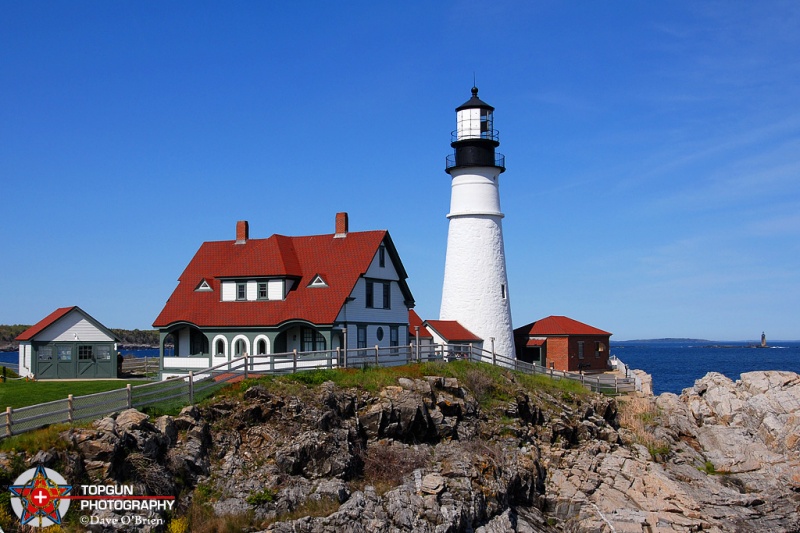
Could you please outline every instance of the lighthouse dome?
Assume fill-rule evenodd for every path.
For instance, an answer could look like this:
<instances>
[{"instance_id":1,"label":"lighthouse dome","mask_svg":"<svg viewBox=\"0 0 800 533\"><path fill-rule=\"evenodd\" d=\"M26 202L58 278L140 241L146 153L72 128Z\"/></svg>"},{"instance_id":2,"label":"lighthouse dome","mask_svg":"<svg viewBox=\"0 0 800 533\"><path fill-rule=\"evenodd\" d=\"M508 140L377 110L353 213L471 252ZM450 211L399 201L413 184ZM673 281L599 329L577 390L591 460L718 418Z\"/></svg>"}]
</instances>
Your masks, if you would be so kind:
<instances>
[{"instance_id":1,"label":"lighthouse dome","mask_svg":"<svg viewBox=\"0 0 800 533\"><path fill-rule=\"evenodd\" d=\"M478 96L478 88L473 86L471 90L472 96L469 100L460 106L456 108L456 111L461 111L467 109L474 108L485 109L490 111L494 111L494 107L482 101Z\"/></svg>"}]
</instances>

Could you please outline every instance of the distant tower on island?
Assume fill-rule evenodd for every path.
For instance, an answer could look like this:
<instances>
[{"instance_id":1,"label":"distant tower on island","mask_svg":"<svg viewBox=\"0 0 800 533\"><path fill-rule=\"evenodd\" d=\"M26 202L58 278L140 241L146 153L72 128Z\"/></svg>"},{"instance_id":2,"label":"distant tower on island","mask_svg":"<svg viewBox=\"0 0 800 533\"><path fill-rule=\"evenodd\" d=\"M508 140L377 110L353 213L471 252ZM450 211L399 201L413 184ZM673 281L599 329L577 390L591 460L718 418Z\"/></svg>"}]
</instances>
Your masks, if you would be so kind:
<instances>
[{"instance_id":1,"label":"distant tower on island","mask_svg":"<svg viewBox=\"0 0 800 533\"><path fill-rule=\"evenodd\" d=\"M764 332L762 332L761 339L761 347L763 348L767 346L766 336Z\"/></svg>"},{"instance_id":2,"label":"distant tower on island","mask_svg":"<svg viewBox=\"0 0 800 533\"><path fill-rule=\"evenodd\" d=\"M500 209L499 176L505 169L505 157L494 152L499 145L499 134L493 127L493 107L478 99L478 88L473 86L471 99L457 108L457 129L451 133L451 142L454 152L447 157L446 170L451 176L451 199L445 269L440 316L441 320L455 320L482 339L486 350L494 349L498 355L514 358L515 354L502 226L503 214Z\"/></svg>"}]
</instances>

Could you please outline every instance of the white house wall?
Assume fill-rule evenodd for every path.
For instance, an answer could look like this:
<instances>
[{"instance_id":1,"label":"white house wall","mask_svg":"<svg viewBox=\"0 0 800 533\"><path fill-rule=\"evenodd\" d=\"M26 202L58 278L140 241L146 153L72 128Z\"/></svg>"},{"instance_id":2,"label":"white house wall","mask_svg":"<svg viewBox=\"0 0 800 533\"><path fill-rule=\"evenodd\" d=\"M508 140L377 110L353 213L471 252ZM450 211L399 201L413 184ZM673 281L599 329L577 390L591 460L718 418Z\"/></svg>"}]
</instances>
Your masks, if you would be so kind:
<instances>
[{"instance_id":1,"label":"white house wall","mask_svg":"<svg viewBox=\"0 0 800 533\"><path fill-rule=\"evenodd\" d=\"M101 331L94 325L83 317L78 311L72 311L49 326L35 337L36 342L106 342L114 340Z\"/></svg>"},{"instance_id":2,"label":"white house wall","mask_svg":"<svg viewBox=\"0 0 800 533\"><path fill-rule=\"evenodd\" d=\"M258 283L253 280L247 282L246 287L246 297L248 301L254 301L257 299L258 291Z\"/></svg>"},{"instance_id":3,"label":"white house wall","mask_svg":"<svg viewBox=\"0 0 800 533\"><path fill-rule=\"evenodd\" d=\"M268 297L269 300L281 300L285 298L284 285L283 280L276 279L267 281Z\"/></svg>"},{"instance_id":4,"label":"white house wall","mask_svg":"<svg viewBox=\"0 0 800 533\"><path fill-rule=\"evenodd\" d=\"M222 301L232 301L236 300L236 282L224 282L221 284L222 290Z\"/></svg>"},{"instance_id":5,"label":"white house wall","mask_svg":"<svg viewBox=\"0 0 800 533\"><path fill-rule=\"evenodd\" d=\"M32 347L30 342L20 342L19 347L18 374L22 377L27 377L32 375L31 368Z\"/></svg>"}]
</instances>

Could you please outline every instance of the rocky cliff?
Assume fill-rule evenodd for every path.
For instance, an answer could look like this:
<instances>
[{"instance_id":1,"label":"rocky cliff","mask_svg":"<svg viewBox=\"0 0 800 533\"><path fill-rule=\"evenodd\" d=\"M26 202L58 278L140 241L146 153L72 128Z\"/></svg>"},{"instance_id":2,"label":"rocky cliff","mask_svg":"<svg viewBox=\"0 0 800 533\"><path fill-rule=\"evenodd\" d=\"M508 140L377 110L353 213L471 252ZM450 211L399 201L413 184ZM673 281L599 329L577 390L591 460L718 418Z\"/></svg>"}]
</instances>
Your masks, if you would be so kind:
<instances>
[{"instance_id":1,"label":"rocky cliff","mask_svg":"<svg viewBox=\"0 0 800 533\"><path fill-rule=\"evenodd\" d=\"M494 372L491 379L478 368L465 366L460 377L437 375L402 377L373 391L327 383L308 385L273 380L245 383L199 407L187 407L179 415L154 418L132 410L97 421L90 427L68 429L60 435L64 445L21 459L0 453L0 467L39 462L58 469L67 478L106 483L133 482L141 493L178 495L176 510L168 518L169 531L380 532L481 532L800 531L800 378L791 372L746 373L735 383L721 375L711 373L678 396L612 398L563 389L506 372Z\"/></svg>"}]
</instances>

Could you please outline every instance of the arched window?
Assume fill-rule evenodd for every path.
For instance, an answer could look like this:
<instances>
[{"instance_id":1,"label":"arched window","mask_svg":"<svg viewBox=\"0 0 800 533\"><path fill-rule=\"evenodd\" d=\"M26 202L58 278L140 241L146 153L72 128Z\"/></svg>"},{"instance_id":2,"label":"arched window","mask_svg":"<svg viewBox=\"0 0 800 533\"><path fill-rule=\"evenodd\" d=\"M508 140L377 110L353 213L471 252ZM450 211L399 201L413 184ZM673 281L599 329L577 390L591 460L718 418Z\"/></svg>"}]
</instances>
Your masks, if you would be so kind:
<instances>
[{"instance_id":1,"label":"arched window","mask_svg":"<svg viewBox=\"0 0 800 533\"><path fill-rule=\"evenodd\" d=\"M216 343L216 346L215 353L219 355L224 355L225 353L225 344L223 340L224 339L218 339Z\"/></svg>"},{"instance_id":2,"label":"arched window","mask_svg":"<svg viewBox=\"0 0 800 533\"><path fill-rule=\"evenodd\" d=\"M266 349L266 342L263 338L257 342L256 349L256 354L261 355L267 354Z\"/></svg>"}]
</instances>

